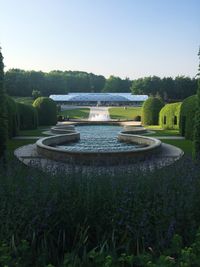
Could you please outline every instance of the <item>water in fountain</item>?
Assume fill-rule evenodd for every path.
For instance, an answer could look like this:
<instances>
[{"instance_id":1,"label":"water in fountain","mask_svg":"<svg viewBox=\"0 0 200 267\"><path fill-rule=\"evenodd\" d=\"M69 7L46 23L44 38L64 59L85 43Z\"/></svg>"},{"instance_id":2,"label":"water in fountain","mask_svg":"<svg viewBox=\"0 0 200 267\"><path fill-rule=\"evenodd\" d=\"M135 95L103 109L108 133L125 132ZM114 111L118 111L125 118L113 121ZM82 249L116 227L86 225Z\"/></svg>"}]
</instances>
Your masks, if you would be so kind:
<instances>
[{"instance_id":1,"label":"water in fountain","mask_svg":"<svg viewBox=\"0 0 200 267\"><path fill-rule=\"evenodd\" d=\"M123 128L119 126L97 125L93 125L87 126L89 125L85 126L77 126L76 129L81 134L81 138L78 142L74 142L68 143L65 145L60 145L58 146L67 150L67 151L78 152L101 152L132 151L138 148L143 147L145 146L143 145L123 142L119 142L117 138L119 132L121 132Z\"/></svg>"},{"instance_id":2,"label":"water in fountain","mask_svg":"<svg viewBox=\"0 0 200 267\"><path fill-rule=\"evenodd\" d=\"M90 121L109 121L109 116L106 114L95 114L90 117Z\"/></svg>"}]
</instances>

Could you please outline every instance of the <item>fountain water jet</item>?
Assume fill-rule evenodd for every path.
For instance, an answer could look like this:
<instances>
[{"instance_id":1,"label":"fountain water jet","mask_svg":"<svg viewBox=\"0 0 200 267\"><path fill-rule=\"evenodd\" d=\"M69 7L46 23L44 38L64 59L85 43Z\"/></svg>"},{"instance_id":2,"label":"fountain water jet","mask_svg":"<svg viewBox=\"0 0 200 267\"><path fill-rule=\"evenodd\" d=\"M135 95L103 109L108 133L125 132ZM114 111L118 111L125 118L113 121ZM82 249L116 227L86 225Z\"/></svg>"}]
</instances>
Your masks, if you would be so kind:
<instances>
[{"instance_id":1,"label":"fountain water jet","mask_svg":"<svg viewBox=\"0 0 200 267\"><path fill-rule=\"evenodd\" d=\"M95 114L91 116L89 120L92 121L109 121L110 120L109 115L105 114Z\"/></svg>"}]
</instances>

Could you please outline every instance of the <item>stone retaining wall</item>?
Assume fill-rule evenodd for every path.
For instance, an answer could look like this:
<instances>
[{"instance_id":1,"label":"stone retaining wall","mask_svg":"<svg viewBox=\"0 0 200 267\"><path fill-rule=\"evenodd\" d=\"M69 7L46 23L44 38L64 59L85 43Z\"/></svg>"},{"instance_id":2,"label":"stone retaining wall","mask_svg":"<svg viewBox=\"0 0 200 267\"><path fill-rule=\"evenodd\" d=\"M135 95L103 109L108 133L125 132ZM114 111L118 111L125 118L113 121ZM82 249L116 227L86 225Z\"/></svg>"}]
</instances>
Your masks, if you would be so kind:
<instances>
[{"instance_id":1,"label":"stone retaining wall","mask_svg":"<svg viewBox=\"0 0 200 267\"><path fill-rule=\"evenodd\" d=\"M103 166L110 165L126 164L140 161L152 157L154 153L158 153L161 143L159 140L152 138L144 137L136 135L125 134L121 133L118 137L119 141L134 143L142 144L147 146L130 151L100 152L78 152L68 151L64 149L55 147L54 146L63 144L69 142L74 141L78 141L80 138L80 133L75 132L73 133L59 135L48 137L38 140L36 144L38 153L44 157L47 158L71 164L88 165L94 165L98 166L103 165Z\"/></svg>"},{"instance_id":2,"label":"stone retaining wall","mask_svg":"<svg viewBox=\"0 0 200 267\"><path fill-rule=\"evenodd\" d=\"M55 126L51 128L51 133L56 134L63 134L74 133L75 131L75 126L73 125L58 125L60 126Z\"/></svg>"}]
</instances>

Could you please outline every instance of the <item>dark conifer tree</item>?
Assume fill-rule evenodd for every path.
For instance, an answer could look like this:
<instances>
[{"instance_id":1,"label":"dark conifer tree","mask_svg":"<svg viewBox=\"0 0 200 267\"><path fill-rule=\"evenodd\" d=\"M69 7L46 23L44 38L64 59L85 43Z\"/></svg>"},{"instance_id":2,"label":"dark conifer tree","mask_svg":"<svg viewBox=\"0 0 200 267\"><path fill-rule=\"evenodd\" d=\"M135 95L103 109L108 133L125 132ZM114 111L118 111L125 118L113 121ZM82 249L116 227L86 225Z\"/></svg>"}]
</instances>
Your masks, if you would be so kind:
<instances>
[{"instance_id":1,"label":"dark conifer tree","mask_svg":"<svg viewBox=\"0 0 200 267\"><path fill-rule=\"evenodd\" d=\"M194 134L194 155L195 159L196 159L200 160L200 62L199 64L199 71L197 75L198 75L198 81L197 98L197 110L195 116ZM199 60L200 58L200 48L199 50Z\"/></svg>"},{"instance_id":2,"label":"dark conifer tree","mask_svg":"<svg viewBox=\"0 0 200 267\"><path fill-rule=\"evenodd\" d=\"M1 47L0 49L0 158L4 158L5 160L6 141L7 139L7 124L6 107L6 100L4 86L4 70L3 57L1 51Z\"/></svg>"}]
</instances>

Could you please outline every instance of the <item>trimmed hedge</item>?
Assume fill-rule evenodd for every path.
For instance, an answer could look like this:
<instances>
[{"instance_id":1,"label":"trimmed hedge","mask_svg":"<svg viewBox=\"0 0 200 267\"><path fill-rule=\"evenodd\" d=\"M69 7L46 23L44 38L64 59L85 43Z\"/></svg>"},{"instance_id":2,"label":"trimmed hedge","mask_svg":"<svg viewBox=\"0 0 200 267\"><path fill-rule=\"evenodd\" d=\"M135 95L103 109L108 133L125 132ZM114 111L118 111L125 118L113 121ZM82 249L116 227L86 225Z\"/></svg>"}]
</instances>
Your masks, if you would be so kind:
<instances>
[{"instance_id":1,"label":"trimmed hedge","mask_svg":"<svg viewBox=\"0 0 200 267\"><path fill-rule=\"evenodd\" d=\"M180 114L180 110L182 102L176 102L178 103L167 104L162 108L159 114L159 125L164 129L179 129Z\"/></svg>"},{"instance_id":2,"label":"trimmed hedge","mask_svg":"<svg viewBox=\"0 0 200 267\"><path fill-rule=\"evenodd\" d=\"M145 125L158 125L159 119L159 113L162 108L164 105L163 101L161 99L154 97L149 97L144 103L142 107L142 123Z\"/></svg>"},{"instance_id":3,"label":"trimmed hedge","mask_svg":"<svg viewBox=\"0 0 200 267\"><path fill-rule=\"evenodd\" d=\"M0 48L0 158L3 158L3 161L5 158L6 144L8 132L7 131L7 127L6 108L6 98L4 84L4 70L3 57L1 51L1 46Z\"/></svg>"},{"instance_id":4,"label":"trimmed hedge","mask_svg":"<svg viewBox=\"0 0 200 267\"><path fill-rule=\"evenodd\" d=\"M57 122L57 110L56 103L51 99L47 97L39 97L34 101L33 105L37 110L38 111L39 125L55 125Z\"/></svg>"},{"instance_id":5,"label":"trimmed hedge","mask_svg":"<svg viewBox=\"0 0 200 267\"><path fill-rule=\"evenodd\" d=\"M37 110L33 107L30 105L23 104L21 103L17 103L18 105L19 118L20 124L20 130L27 130L36 129L38 125L38 117Z\"/></svg>"},{"instance_id":6,"label":"trimmed hedge","mask_svg":"<svg viewBox=\"0 0 200 267\"><path fill-rule=\"evenodd\" d=\"M197 106L197 95L194 95L189 97L184 100L181 106L180 113L180 133L183 137L184 135L186 139L193 140L194 131L195 115L196 110Z\"/></svg>"},{"instance_id":7,"label":"trimmed hedge","mask_svg":"<svg viewBox=\"0 0 200 267\"><path fill-rule=\"evenodd\" d=\"M195 115L194 134L194 146L193 155L195 159L200 161L200 78L199 76L198 82L197 99L197 109ZM200 49L199 51L199 58L200 56ZM199 66L199 71L200 69L200 64Z\"/></svg>"},{"instance_id":8,"label":"trimmed hedge","mask_svg":"<svg viewBox=\"0 0 200 267\"><path fill-rule=\"evenodd\" d=\"M18 111L17 104L11 97L7 95L6 98L7 115L8 127L8 136L9 138L13 137L17 135L19 130L19 116Z\"/></svg>"}]
</instances>

